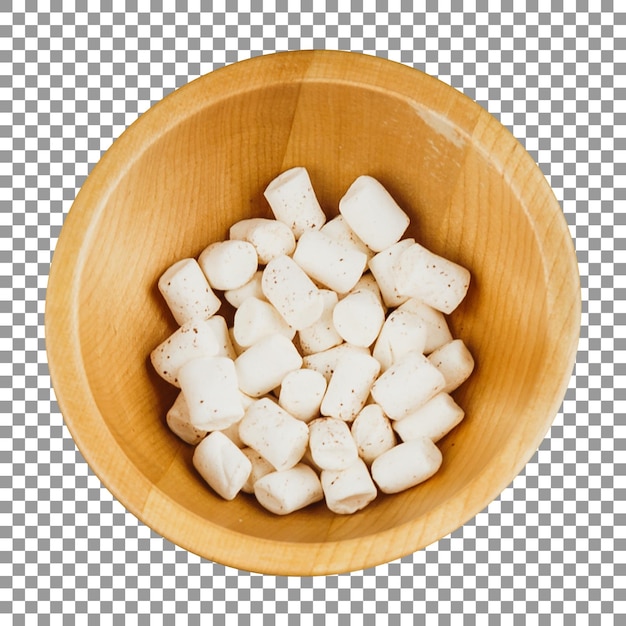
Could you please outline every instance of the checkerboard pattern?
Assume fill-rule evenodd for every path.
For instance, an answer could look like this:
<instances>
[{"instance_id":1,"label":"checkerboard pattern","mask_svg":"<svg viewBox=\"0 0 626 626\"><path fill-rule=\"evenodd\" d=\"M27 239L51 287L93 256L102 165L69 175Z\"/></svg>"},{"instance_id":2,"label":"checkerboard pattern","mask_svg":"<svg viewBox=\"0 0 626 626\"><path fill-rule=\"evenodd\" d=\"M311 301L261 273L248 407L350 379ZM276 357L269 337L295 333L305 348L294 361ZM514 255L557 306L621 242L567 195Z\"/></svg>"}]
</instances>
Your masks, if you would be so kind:
<instances>
[{"instance_id":1,"label":"checkerboard pattern","mask_svg":"<svg viewBox=\"0 0 626 626\"><path fill-rule=\"evenodd\" d=\"M307 624L335 623L349 613L355 623L520 624L626 624L626 462L626 330L626 12L619 0L552 0L386 1L249 0L240 2L210 1L25 0L1 5L0 12L0 419L0 612L11 615L14 623L170 623L187 614L191 623L250 623ZM49 263L66 213L91 168L127 125L172 90L215 68L264 53L297 48L345 49L389 58L433 74L479 102L513 132L541 167L562 205L578 254L584 305L578 358L564 402L551 430L529 464L497 500L460 529L424 550L380 567L345 575L309 578L260 576L203 560L165 541L124 509L99 482L84 461L64 425L49 379L44 340L44 307Z\"/></svg>"}]
</instances>

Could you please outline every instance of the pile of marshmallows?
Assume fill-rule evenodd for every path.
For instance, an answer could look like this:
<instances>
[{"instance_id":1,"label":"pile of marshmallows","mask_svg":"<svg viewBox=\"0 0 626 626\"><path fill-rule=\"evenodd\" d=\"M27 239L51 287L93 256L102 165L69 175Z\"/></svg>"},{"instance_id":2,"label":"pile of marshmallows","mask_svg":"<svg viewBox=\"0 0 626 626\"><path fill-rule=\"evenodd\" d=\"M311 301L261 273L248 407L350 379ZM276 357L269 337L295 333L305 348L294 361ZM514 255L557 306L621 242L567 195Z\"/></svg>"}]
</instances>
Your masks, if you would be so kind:
<instances>
[{"instance_id":1,"label":"pile of marshmallows","mask_svg":"<svg viewBox=\"0 0 626 626\"><path fill-rule=\"evenodd\" d=\"M264 190L275 219L249 218L232 225L229 240L211 244L197 257L180 260L163 273L157 285L180 327L150 354L153 365L161 377L182 390L167 415L167 424L176 435L196 446L192 463L213 490L229 501L241 491L254 494L261 505L275 514L287 514L323 499L332 512L350 515L366 506L381 492L396 493L426 480L438 470L443 459L436 442L461 421L465 413L449 395L471 374L475 362L463 342L451 336L444 314L452 313L467 293L470 277L468 270L429 251L412 239L401 239L409 224L409 218L379 182L368 175L357 178L339 202L339 215L328 221L318 202L306 168L298 167L283 172ZM222 304L216 290L236 309L232 328L216 313Z\"/></svg>"}]
</instances>

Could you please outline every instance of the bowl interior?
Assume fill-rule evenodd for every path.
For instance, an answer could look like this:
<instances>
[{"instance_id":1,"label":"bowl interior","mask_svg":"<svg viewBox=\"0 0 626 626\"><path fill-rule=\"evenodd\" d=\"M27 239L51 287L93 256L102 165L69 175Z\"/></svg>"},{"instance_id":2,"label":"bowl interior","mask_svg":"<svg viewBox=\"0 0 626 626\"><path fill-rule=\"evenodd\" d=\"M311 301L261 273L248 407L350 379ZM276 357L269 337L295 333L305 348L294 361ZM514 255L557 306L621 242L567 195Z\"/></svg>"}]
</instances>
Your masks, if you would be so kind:
<instances>
[{"instance_id":1,"label":"bowl interior","mask_svg":"<svg viewBox=\"0 0 626 626\"><path fill-rule=\"evenodd\" d=\"M128 130L96 168L72 209L58 246L50 284L48 332L53 379L64 415L81 451L114 494L144 521L172 540L207 557L247 569L293 573L341 571L399 557L450 532L477 513L512 480L540 443L561 401L571 371L577 328L577 278L570 240L558 206L542 176L523 148L479 106L429 76L382 60L344 53L293 53L245 62L195 81L160 103ZM473 280L466 300L449 318L453 334L465 341L477 362L472 378L454 394L467 418L440 443L445 462L437 475L425 483L398 496L381 496L363 511L348 517L334 515L321 504L282 518L267 513L246 495L225 503L205 485L191 464L193 448L179 441L166 427L165 414L177 393L150 368L149 352L177 328L156 287L157 278L180 257L197 256L208 243L226 238L230 224L246 217L271 215L261 192L278 173L297 164L307 167L322 207L329 217L336 214L339 199L357 176L368 173L381 181L412 218L408 234L434 251L470 268ZM287 546L336 546L351 545L349 559L340 562L325 555L318 566L311 563L284 565ZM235 557L238 537L248 552L258 538L258 555ZM388 542L364 551L363 542ZM69 347L54 339L63 330Z\"/></svg>"}]
</instances>

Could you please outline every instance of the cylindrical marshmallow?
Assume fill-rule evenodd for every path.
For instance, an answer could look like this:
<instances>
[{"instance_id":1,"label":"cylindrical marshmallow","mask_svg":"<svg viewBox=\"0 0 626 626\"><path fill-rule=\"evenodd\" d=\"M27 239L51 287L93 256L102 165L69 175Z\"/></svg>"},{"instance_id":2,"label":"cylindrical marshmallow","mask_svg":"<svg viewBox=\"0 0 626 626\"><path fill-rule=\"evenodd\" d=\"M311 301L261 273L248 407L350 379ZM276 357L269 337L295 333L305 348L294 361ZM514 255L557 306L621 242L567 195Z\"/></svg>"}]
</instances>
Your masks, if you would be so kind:
<instances>
[{"instance_id":1,"label":"cylindrical marshmallow","mask_svg":"<svg viewBox=\"0 0 626 626\"><path fill-rule=\"evenodd\" d=\"M397 307L408 299L408 296L399 294L395 282L395 278L394 267L402 253L415 243L415 239L402 239L393 245L378 253L368 262L368 266L378 285L381 295L386 306L391 307Z\"/></svg>"},{"instance_id":2,"label":"cylindrical marshmallow","mask_svg":"<svg viewBox=\"0 0 626 626\"><path fill-rule=\"evenodd\" d=\"M314 370L320 373L329 381L341 358L348 353L354 353L369 356L370 352L367 348L354 346L345 342L324 351L304 356L303 363L303 368Z\"/></svg>"},{"instance_id":3,"label":"cylindrical marshmallow","mask_svg":"<svg viewBox=\"0 0 626 626\"><path fill-rule=\"evenodd\" d=\"M158 289L163 296L177 323L181 325L191 321L207 319L219 310L221 302L215 294L196 260L192 258L186 258L175 263L162 274L158 282Z\"/></svg>"},{"instance_id":4,"label":"cylindrical marshmallow","mask_svg":"<svg viewBox=\"0 0 626 626\"><path fill-rule=\"evenodd\" d=\"M257 270L250 280L242 286L236 289L228 290L224 292L224 299L236 309L249 297L255 297L264 300L266 299L262 289L262 270Z\"/></svg>"},{"instance_id":5,"label":"cylindrical marshmallow","mask_svg":"<svg viewBox=\"0 0 626 626\"><path fill-rule=\"evenodd\" d=\"M330 379L326 393L321 406L321 414L346 421L352 421L364 406L370 393L371 388L380 370L380 363L368 354L348 352L340 358Z\"/></svg>"},{"instance_id":6,"label":"cylindrical marshmallow","mask_svg":"<svg viewBox=\"0 0 626 626\"><path fill-rule=\"evenodd\" d=\"M219 431L210 434L196 446L193 456L193 465L208 484L222 497L227 500L232 500L239 492L247 480L251 470L251 463L244 453L225 435Z\"/></svg>"},{"instance_id":7,"label":"cylindrical marshmallow","mask_svg":"<svg viewBox=\"0 0 626 626\"><path fill-rule=\"evenodd\" d=\"M350 467L342 470L323 470L320 477L327 507L336 514L352 514L364 508L377 497L377 489L365 464L361 459L357 459Z\"/></svg>"},{"instance_id":8,"label":"cylindrical marshmallow","mask_svg":"<svg viewBox=\"0 0 626 626\"><path fill-rule=\"evenodd\" d=\"M187 323L180 327L168 338L153 350L150 356L153 367L160 376L176 387L180 387L177 376L181 366L192 359L208 356L215 356L219 350L219 344L211 327L201 320Z\"/></svg>"},{"instance_id":9,"label":"cylindrical marshmallow","mask_svg":"<svg viewBox=\"0 0 626 626\"><path fill-rule=\"evenodd\" d=\"M319 414L320 407L327 385L326 379L318 372L308 369L300 369L291 372L283 378L278 399L279 405L294 417L304 422L308 422Z\"/></svg>"},{"instance_id":10,"label":"cylindrical marshmallow","mask_svg":"<svg viewBox=\"0 0 626 626\"><path fill-rule=\"evenodd\" d=\"M273 389L281 384L282 380L289 372L299 369L302 365L302 358L293 343L286 336L276 333L265 337L240 354L234 362L241 391L254 398L258 398L268 393Z\"/></svg>"},{"instance_id":11,"label":"cylindrical marshmallow","mask_svg":"<svg viewBox=\"0 0 626 626\"><path fill-rule=\"evenodd\" d=\"M276 219L288 225L297 240L306 230L319 230L326 221L326 217L317 199L307 170L303 167L295 167L283 172L270 183L264 191L264 195Z\"/></svg>"},{"instance_id":12,"label":"cylindrical marshmallow","mask_svg":"<svg viewBox=\"0 0 626 626\"><path fill-rule=\"evenodd\" d=\"M359 291L369 291L373 293L381 303L384 309L386 309L378 283L372 273L368 271L369 272L364 273L353 288L347 295Z\"/></svg>"},{"instance_id":13,"label":"cylindrical marshmallow","mask_svg":"<svg viewBox=\"0 0 626 626\"><path fill-rule=\"evenodd\" d=\"M323 499L323 492L319 478L313 469L306 465L301 463L287 470L269 473L256 481L254 487L254 492L258 501L264 508L277 515L286 515Z\"/></svg>"},{"instance_id":14,"label":"cylindrical marshmallow","mask_svg":"<svg viewBox=\"0 0 626 626\"><path fill-rule=\"evenodd\" d=\"M334 239L318 231L307 231L300 237L293 255L294 260L309 276L323 285L339 293L345 293L352 289L363 273L367 263L367 256L355 248Z\"/></svg>"},{"instance_id":15,"label":"cylindrical marshmallow","mask_svg":"<svg viewBox=\"0 0 626 626\"><path fill-rule=\"evenodd\" d=\"M449 393L455 390L464 382L468 379L474 368L474 359L464 343L461 339L456 339L439 348L429 355L428 359L442 374L445 380L444 392Z\"/></svg>"},{"instance_id":16,"label":"cylindrical marshmallow","mask_svg":"<svg viewBox=\"0 0 626 626\"><path fill-rule=\"evenodd\" d=\"M358 237L350 227L342 215L338 215L330 220L321 228L321 232L334 239L352 247L365 254L368 260L374 256L374 252L361 240Z\"/></svg>"},{"instance_id":17,"label":"cylindrical marshmallow","mask_svg":"<svg viewBox=\"0 0 626 626\"><path fill-rule=\"evenodd\" d=\"M357 177L339 203L339 210L350 227L363 242L372 250L378 252L396 243L402 236L409 224L409 218L379 181L370 176L363 176Z\"/></svg>"},{"instance_id":18,"label":"cylindrical marshmallow","mask_svg":"<svg viewBox=\"0 0 626 626\"><path fill-rule=\"evenodd\" d=\"M396 443L396 439L390 421L384 414L380 406L376 404L368 404L361 410L352 424L351 429L351 434L356 443L359 455L368 465L372 463L374 459L393 447Z\"/></svg>"},{"instance_id":19,"label":"cylindrical marshmallow","mask_svg":"<svg viewBox=\"0 0 626 626\"><path fill-rule=\"evenodd\" d=\"M442 461L442 454L438 447L429 438L424 437L399 444L375 459L371 467L371 475L375 482L383 493L392 494L408 489L428 479L440 468Z\"/></svg>"},{"instance_id":20,"label":"cylindrical marshmallow","mask_svg":"<svg viewBox=\"0 0 626 626\"><path fill-rule=\"evenodd\" d=\"M179 382L189 410L190 420L194 426L210 431L226 428L243 417L244 411L233 361L226 357L204 357L190 361L182 366L178 373Z\"/></svg>"},{"instance_id":21,"label":"cylindrical marshmallow","mask_svg":"<svg viewBox=\"0 0 626 626\"><path fill-rule=\"evenodd\" d=\"M368 347L376 340L385 320L385 312L379 300L373 292L366 289L349 294L338 302L333 311L333 324L338 333L346 342L356 346Z\"/></svg>"},{"instance_id":22,"label":"cylindrical marshmallow","mask_svg":"<svg viewBox=\"0 0 626 626\"><path fill-rule=\"evenodd\" d=\"M331 470L343 470L356 462L358 458L357 446L345 421L330 417L324 417L313 420L309 425L309 446L312 458L319 468Z\"/></svg>"},{"instance_id":23,"label":"cylindrical marshmallow","mask_svg":"<svg viewBox=\"0 0 626 626\"><path fill-rule=\"evenodd\" d=\"M258 258L254 246L246 241L228 240L211 244L203 250L198 258L198 262L213 289L221 290L232 290L243 286L252 278L258 267Z\"/></svg>"},{"instance_id":24,"label":"cylindrical marshmallow","mask_svg":"<svg viewBox=\"0 0 626 626\"><path fill-rule=\"evenodd\" d=\"M270 261L263 272L262 281L263 292L268 301L276 308L288 325L298 330L308 327L319 319L322 313L324 304L322 296L319 289L296 262L291 257L281 256Z\"/></svg>"},{"instance_id":25,"label":"cylindrical marshmallow","mask_svg":"<svg viewBox=\"0 0 626 626\"><path fill-rule=\"evenodd\" d=\"M419 299L434 308L446 314L453 312L466 295L470 281L470 274L467 269L451 261L429 251L418 243L414 243L400 255L394 267L395 282L398 292L402 295Z\"/></svg>"},{"instance_id":26,"label":"cylindrical marshmallow","mask_svg":"<svg viewBox=\"0 0 626 626\"><path fill-rule=\"evenodd\" d=\"M434 442L438 441L462 421L464 417L464 410L457 405L449 394L443 392L436 395L419 409L403 418L394 422L393 427L403 441L407 441L421 437L428 437Z\"/></svg>"},{"instance_id":27,"label":"cylindrical marshmallow","mask_svg":"<svg viewBox=\"0 0 626 626\"><path fill-rule=\"evenodd\" d=\"M195 445L199 443L208 434L207 430L198 428L191 424L189 412L183 393L181 391L173 404L166 414L166 421L171 431L188 444Z\"/></svg>"},{"instance_id":28,"label":"cylindrical marshmallow","mask_svg":"<svg viewBox=\"0 0 626 626\"><path fill-rule=\"evenodd\" d=\"M241 450L251 462L251 472L246 482L243 486L241 490L246 493L253 494L256 481L266 475L275 471L274 467L257 452L251 448L246 447Z\"/></svg>"},{"instance_id":29,"label":"cylindrical marshmallow","mask_svg":"<svg viewBox=\"0 0 626 626\"><path fill-rule=\"evenodd\" d=\"M414 298L410 298L400 306L397 310L410 312L418 317L426 329L426 342L423 350L425 354L429 354L446 343L450 342L453 338L448 326L447 321L443 313Z\"/></svg>"},{"instance_id":30,"label":"cylindrical marshmallow","mask_svg":"<svg viewBox=\"0 0 626 626\"><path fill-rule=\"evenodd\" d=\"M324 289L320 290L323 300L323 308L322 313L319 319L311 325L302 329L298 333L299 342L302 354L307 355L323 351L340 344L343 340L336 330L333 323L333 310L338 301L338 297L335 291Z\"/></svg>"},{"instance_id":31,"label":"cylindrical marshmallow","mask_svg":"<svg viewBox=\"0 0 626 626\"><path fill-rule=\"evenodd\" d=\"M290 227L281 221L264 218L250 218L238 222L231 226L229 233L230 239L243 240L249 242L255 247L258 257L258 263L264 265L277 256L286 255L290 256L294 251L296 243L294 235Z\"/></svg>"},{"instance_id":32,"label":"cylindrical marshmallow","mask_svg":"<svg viewBox=\"0 0 626 626\"><path fill-rule=\"evenodd\" d=\"M430 362L421 352L409 352L404 358L392 365L376 380L371 389L371 393L376 403L380 405L386 415L392 419L400 419L416 410L444 388L445 382L443 375Z\"/></svg>"},{"instance_id":33,"label":"cylindrical marshmallow","mask_svg":"<svg viewBox=\"0 0 626 626\"><path fill-rule=\"evenodd\" d=\"M297 332L287 324L272 304L254 297L250 297L239 306L234 315L233 333L238 345L245 347L249 347L269 335L278 333L283 335L291 341Z\"/></svg>"},{"instance_id":34,"label":"cylindrical marshmallow","mask_svg":"<svg viewBox=\"0 0 626 626\"><path fill-rule=\"evenodd\" d=\"M221 429L217 429L225 435L239 448L244 448L245 446L239 435L239 421L235 422L226 428ZM241 394L242 398L245 394Z\"/></svg>"},{"instance_id":35,"label":"cylindrical marshmallow","mask_svg":"<svg viewBox=\"0 0 626 626\"><path fill-rule=\"evenodd\" d=\"M237 355L233 345L225 318L219 315L215 315L203 322L213 331L218 343L218 349L215 356L224 356L234 360Z\"/></svg>"},{"instance_id":36,"label":"cylindrical marshmallow","mask_svg":"<svg viewBox=\"0 0 626 626\"><path fill-rule=\"evenodd\" d=\"M408 352L415 351L423 353L426 342L426 327L418 317L410 312L396 309L388 316L383 325L373 349L372 354L381 364L382 371L388 369L391 365L404 357Z\"/></svg>"},{"instance_id":37,"label":"cylindrical marshmallow","mask_svg":"<svg viewBox=\"0 0 626 626\"><path fill-rule=\"evenodd\" d=\"M239 435L244 443L258 452L277 470L283 470L292 467L301 460L307 448L309 433L307 425L289 414L277 404L268 398L263 398L252 404L247 410L239 425Z\"/></svg>"}]
</instances>

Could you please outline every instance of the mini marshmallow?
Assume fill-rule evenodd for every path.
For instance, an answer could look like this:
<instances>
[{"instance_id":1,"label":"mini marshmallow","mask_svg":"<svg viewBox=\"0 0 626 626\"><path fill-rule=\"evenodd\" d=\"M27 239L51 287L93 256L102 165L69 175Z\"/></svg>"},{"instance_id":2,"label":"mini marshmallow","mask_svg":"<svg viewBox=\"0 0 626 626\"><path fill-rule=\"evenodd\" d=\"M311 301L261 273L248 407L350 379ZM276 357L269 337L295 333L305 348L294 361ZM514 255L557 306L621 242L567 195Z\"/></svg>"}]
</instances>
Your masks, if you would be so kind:
<instances>
[{"instance_id":1,"label":"mini marshmallow","mask_svg":"<svg viewBox=\"0 0 626 626\"><path fill-rule=\"evenodd\" d=\"M250 461L251 465L251 472L245 484L243 485L241 490L246 493L253 494L256 481L266 475L275 471L274 467L257 452L251 448L245 446L242 451Z\"/></svg>"},{"instance_id":2,"label":"mini marshmallow","mask_svg":"<svg viewBox=\"0 0 626 626\"><path fill-rule=\"evenodd\" d=\"M202 320L210 317L220 309L221 302L215 294L196 260L192 258L186 258L175 263L162 274L158 282L158 288L165 300L177 323L181 325L191 321Z\"/></svg>"},{"instance_id":3,"label":"mini marshmallow","mask_svg":"<svg viewBox=\"0 0 626 626\"><path fill-rule=\"evenodd\" d=\"M371 388L371 394L377 404L379 404L387 416L392 419L399 419L416 410L444 388L445 381L443 376L420 351L409 352L403 359L390 366L376 381Z\"/></svg>"},{"instance_id":4,"label":"mini marshmallow","mask_svg":"<svg viewBox=\"0 0 626 626\"><path fill-rule=\"evenodd\" d=\"M349 294L337 303L333 311L333 324L338 333L347 342L358 347L369 347L376 339L385 321L385 312L379 300L374 293L368 290L364 290Z\"/></svg>"},{"instance_id":5,"label":"mini marshmallow","mask_svg":"<svg viewBox=\"0 0 626 626\"><path fill-rule=\"evenodd\" d=\"M400 255L394 267L395 284L398 291L401 295L417 298L432 307L446 314L453 312L466 295L470 281L470 274L467 269L451 261L429 251L418 243L414 243Z\"/></svg>"},{"instance_id":6,"label":"mini marshmallow","mask_svg":"<svg viewBox=\"0 0 626 626\"><path fill-rule=\"evenodd\" d=\"M166 421L171 431L188 444L195 445L199 443L209 432L203 429L198 428L191 424L189 412L183 393L181 391L173 404L166 414Z\"/></svg>"},{"instance_id":7,"label":"mini marshmallow","mask_svg":"<svg viewBox=\"0 0 626 626\"><path fill-rule=\"evenodd\" d=\"M443 391L449 393L458 388L470 375L474 368L474 360L471 354L461 339L456 339L439 348L429 355L428 359L442 374L446 383Z\"/></svg>"},{"instance_id":8,"label":"mini marshmallow","mask_svg":"<svg viewBox=\"0 0 626 626\"><path fill-rule=\"evenodd\" d=\"M218 430L209 435L196 446L193 456L193 465L208 484L222 497L227 500L233 500L246 482L251 471L251 463L244 453L225 435Z\"/></svg>"},{"instance_id":9,"label":"mini marshmallow","mask_svg":"<svg viewBox=\"0 0 626 626\"><path fill-rule=\"evenodd\" d=\"M201 320L187 323L177 329L172 335L153 350L150 356L153 367L160 376L174 386L181 387L177 377L180 367L190 360L201 357L217 355L219 348L219 343L211 327Z\"/></svg>"},{"instance_id":10,"label":"mini marshmallow","mask_svg":"<svg viewBox=\"0 0 626 626\"><path fill-rule=\"evenodd\" d=\"M324 305L323 298L318 288L294 260L287 256L281 256L270 261L263 272L262 281L263 292L268 301L276 308L288 325L297 330L308 327L319 319L322 313Z\"/></svg>"},{"instance_id":11,"label":"mini marshmallow","mask_svg":"<svg viewBox=\"0 0 626 626\"><path fill-rule=\"evenodd\" d=\"M343 296L359 291L370 291L375 295L385 310L386 308L378 283L372 273L368 271L369 272L364 273L351 291Z\"/></svg>"},{"instance_id":12,"label":"mini marshmallow","mask_svg":"<svg viewBox=\"0 0 626 626\"><path fill-rule=\"evenodd\" d=\"M237 354L234 348L226 321L224 317L219 315L215 315L203 322L213 331L218 343L218 348L215 356L224 356L233 360L236 358Z\"/></svg>"},{"instance_id":13,"label":"mini marshmallow","mask_svg":"<svg viewBox=\"0 0 626 626\"><path fill-rule=\"evenodd\" d=\"M221 429L217 429L229 438L237 447L241 449L245 447L245 445L241 439L239 435L239 421L235 422L228 427Z\"/></svg>"},{"instance_id":14,"label":"mini marshmallow","mask_svg":"<svg viewBox=\"0 0 626 626\"><path fill-rule=\"evenodd\" d=\"M316 465L322 469L335 470L341 470L346 469L358 460L358 452L356 444L345 421L330 417L323 417L311 421L309 425L309 446L312 458Z\"/></svg>"},{"instance_id":15,"label":"mini marshmallow","mask_svg":"<svg viewBox=\"0 0 626 626\"><path fill-rule=\"evenodd\" d=\"M236 309L249 297L255 297L262 300L266 300L265 296L262 289L262 270L257 270L250 280L242 286L236 289L228 290L224 291L224 299Z\"/></svg>"},{"instance_id":16,"label":"mini marshmallow","mask_svg":"<svg viewBox=\"0 0 626 626\"><path fill-rule=\"evenodd\" d=\"M307 355L323 351L340 344L344 341L335 328L333 322L333 310L338 301L338 297L336 292L322 288L320 291L323 301L323 308L322 313L319 319L311 325L298 331L298 336L302 354Z\"/></svg>"},{"instance_id":17,"label":"mini marshmallow","mask_svg":"<svg viewBox=\"0 0 626 626\"><path fill-rule=\"evenodd\" d=\"M327 382L323 375L316 371L308 369L300 369L291 372L284 377L281 384L278 400L279 405L294 417L304 422L308 422L318 415L321 403L327 387Z\"/></svg>"},{"instance_id":18,"label":"mini marshmallow","mask_svg":"<svg viewBox=\"0 0 626 626\"><path fill-rule=\"evenodd\" d=\"M397 311L407 311L417 316L426 329L426 342L423 350L424 354L429 354L436 349L452 340L453 338L448 326L446 319L443 313L414 298L411 298L398 307Z\"/></svg>"},{"instance_id":19,"label":"mini marshmallow","mask_svg":"<svg viewBox=\"0 0 626 626\"><path fill-rule=\"evenodd\" d=\"M403 252L416 242L414 239L402 239L393 245L377 254L368 262L368 266L378 285L385 305L389 307L396 307L406 301L408 296L399 294L396 285L394 267Z\"/></svg>"},{"instance_id":20,"label":"mini marshmallow","mask_svg":"<svg viewBox=\"0 0 626 626\"><path fill-rule=\"evenodd\" d=\"M380 406L376 404L369 404L361 410L352 424L351 429L351 434L356 443L359 455L369 466L378 456L390 449L396 444L396 439L390 421L384 414Z\"/></svg>"},{"instance_id":21,"label":"mini marshmallow","mask_svg":"<svg viewBox=\"0 0 626 626\"><path fill-rule=\"evenodd\" d=\"M346 343L343 343L332 348L314 354L303 356L303 368L314 370L322 374L328 383L340 360L345 354L354 353L369 356L371 352L366 348L354 346Z\"/></svg>"},{"instance_id":22,"label":"mini marshmallow","mask_svg":"<svg viewBox=\"0 0 626 626\"><path fill-rule=\"evenodd\" d=\"M415 351L423 353L426 342L426 328L418 316L406 311L396 309L386 318L371 354L381 363L382 372L388 369L391 365L404 357L408 352Z\"/></svg>"},{"instance_id":23,"label":"mini marshmallow","mask_svg":"<svg viewBox=\"0 0 626 626\"><path fill-rule=\"evenodd\" d=\"M258 398L268 393L280 384L282 380L289 372L299 369L302 365L302 358L293 343L288 338L281 334L275 333L265 337L240 354L234 362L241 391L254 398Z\"/></svg>"},{"instance_id":24,"label":"mini marshmallow","mask_svg":"<svg viewBox=\"0 0 626 626\"><path fill-rule=\"evenodd\" d=\"M281 334L293 341L296 331L287 324L275 308L269 302L253 297L248 297L235 312L233 330L234 336L239 346L248 347L269 335L277 333Z\"/></svg>"},{"instance_id":25,"label":"mini marshmallow","mask_svg":"<svg viewBox=\"0 0 626 626\"><path fill-rule=\"evenodd\" d=\"M229 233L230 239L244 240L252 244L257 253L259 263L265 265L274 258L283 255L291 256L294 251L296 243L294 235L289 226L281 221L263 218L253 218L240 221L231 226Z\"/></svg>"},{"instance_id":26,"label":"mini marshmallow","mask_svg":"<svg viewBox=\"0 0 626 626\"><path fill-rule=\"evenodd\" d=\"M342 470L323 470L320 477L327 507L336 514L352 514L362 509L375 499L377 495L377 489L365 464L361 459L357 459L350 467Z\"/></svg>"},{"instance_id":27,"label":"mini marshmallow","mask_svg":"<svg viewBox=\"0 0 626 626\"><path fill-rule=\"evenodd\" d=\"M258 259L256 251L253 245L245 241L233 240L228 240L211 244L203 250L198 258L198 262L213 289L222 290L232 290L243 286L251 279L258 268Z\"/></svg>"},{"instance_id":28,"label":"mini marshmallow","mask_svg":"<svg viewBox=\"0 0 626 626\"><path fill-rule=\"evenodd\" d=\"M393 428L404 442L422 437L428 437L435 443L448 433L464 419L464 410L458 406L448 393L440 392L419 409L403 418L394 422Z\"/></svg>"},{"instance_id":29,"label":"mini marshmallow","mask_svg":"<svg viewBox=\"0 0 626 626\"><path fill-rule=\"evenodd\" d=\"M264 191L264 195L276 219L288 225L292 231L296 239L300 238L303 233L309 230L319 230L326 221L326 217L315 195L308 172L304 167L294 167L282 173L272 181Z\"/></svg>"},{"instance_id":30,"label":"mini marshmallow","mask_svg":"<svg viewBox=\"0 0 626 626\"><path fill-rule=\"evenodd\" d=\"M321 405L321 414L346 421L352 421L364 406L370 393L370 390L380 371L380 363L368 354L353 352L348 352L340 358L330 379L326 393Z\"/></svg>"},{"instance_id":31,"label":"mini marshmallow","mask_svg":"<svg viewBox=\"0 0 626 626\"><path fill-rule=\"evenodd\" d=\"M302 459L307 447L309 435L309 429L305 423L293 417L273 401L268 398L263 398L252 404L247 410L239 425L239 435L244 443L258 452L277 470L283 470L292 467Z\"/></svg>"},{"instance_id":32,"label":"mini marshmallow","mask_svg":"<svg viewBox=\"0 0 626 626\"><path fill-rule=\"evenodd\" d=\"M203 357L186 362L180 369L178 373L179 382L189 410L190 422L196 427L210 431L226 428L243 417L244 412L234 364L232 360L226 357Z\"/></svg>"},{"instance_id":33,"label":"mini marshmallow","mask_svg":"<svg viewBox=\"0 0 626 626\"><path fill-rule=\"evenodd\" d=\"M370 176L360 176L352 184L339 202L339 209L349 226L364 243L376 253L398 242L409 225L409 218L379 181Z\"/></svg>"},{"instance_id":34,"label":"mini marshmallow","mask_svg":"<svg viewBox=\"0 0 626 626\"><path fill-rule=\"evenodd\" d=\"M322 233L365 254L368 260L373 257L375 253L361 240L358 237L350 227L342 214L337 216L327 222L321 229Z\"/></svg>"},{"instance_id":35,"label":"mini marshmallow","mask_svg":"<svg viewBox=\"0 0 626 626\"><path fill-rule=\"evenodd\" d=\"M312 468L301 463L287 470L269 473L256 481L254 485L254 493L258 501L264 508L277 515L285 515L310 505L323 499L323 492L319 478Z\"/></svg>"},{"instance_id":36,"label":"mini marshmallow","mask_svg":"<svg viewBox=\"0 0 626 626\"><path fill-rule=\"evenodd\" d=\"M293 259L308 275L319 283L339 293L345 293L352 289L363 273L367 263L367 256L355 248L333 239L319 231L307 231L300 237L293 255Z\"/></svg>"}]
</instances>

